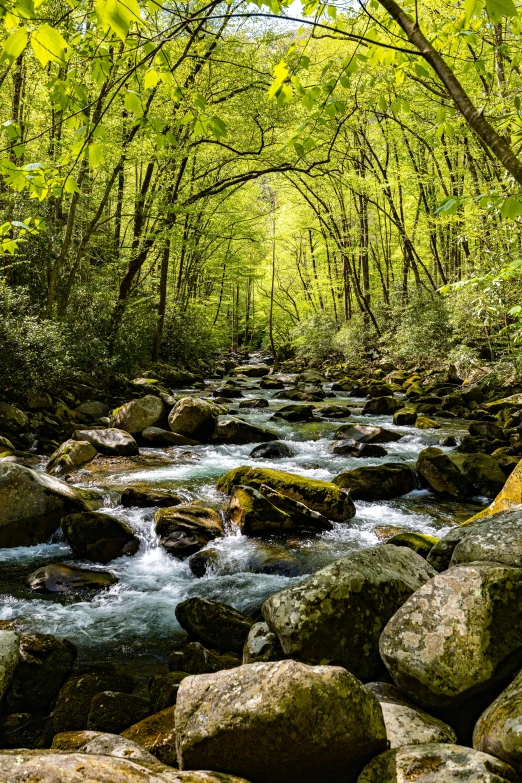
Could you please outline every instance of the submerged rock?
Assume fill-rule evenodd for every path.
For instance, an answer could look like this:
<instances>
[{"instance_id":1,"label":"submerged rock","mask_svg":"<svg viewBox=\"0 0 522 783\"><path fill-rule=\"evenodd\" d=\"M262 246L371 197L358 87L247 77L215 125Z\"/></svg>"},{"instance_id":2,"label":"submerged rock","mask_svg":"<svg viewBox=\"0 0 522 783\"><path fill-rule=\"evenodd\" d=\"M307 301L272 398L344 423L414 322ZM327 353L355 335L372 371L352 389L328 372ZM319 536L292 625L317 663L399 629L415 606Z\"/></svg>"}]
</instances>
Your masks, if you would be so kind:
<instances>
[{"instance_id":1,"label":"submerged rock","mask_svg":"<svg viewBox=\"0 0 522 783\"><path fill-rule=\"evenodd\" d=\"M123 430L131 434L139 433L148 427L154 426L164 417L166 410L164 403L158 396L152 395L147 395L141 398L132 400L112 411L110 423L111 427Z\"/></svg>"},{"instance_id":2,"label":"submerged rock","mask_svg":"<svg viewBox=\"0 0 522 783\"><path fill-rule=\"evenodd\" d=\"M455 743L457 739L456 733L449 725L425 712L417 706L407 701L401 691L395 685L379 682L367 684L367 688L373 693L380 703L383 713L389 747L393 749L411 745L430 743Z\"/></svg>"},{"instance_id":3,"label":"submerged rock","mask_svg":"<svg viewBox=\"0 0 522 783\"><path fill-rule=\"evenodd\" d=\"M435 743L420 745L413 745L387 751L373 759L365 768L359 777L358 783L394 783L412 781L420 783L516 783L518 777L511 767L490 755L459 745Z\"/></svg>"},{"instance_id":4,"label":"submerged rock","mask_svg":"<svg viewBox=\"0 0 522 783\"><path fill-rule=\"evenodd\" d=\"M298 584L273 595L263 604L262 613L271 631L277 635L286 656L309 663L329 663L342 665L362 680L374 678L380 669L379 637L387 622L414 591L419 589L434 573L424 560L412 550L386 545L358 551L316 572Z\"/></svg>"},{"instance_id":5,"label":"submerged rock","mask_svg":"<svg viewBox=\"0 0 522 783\"><path fill-rule=\"evenodd\" d=\"M492 563L473 563L452 568L436 576L417 590L398 610L388 623L381 636L380 643L381 656L396 684L412 699L428 708L457 705L474 695L483 692L518 668L522 662L522 625L520 621L520 601L522 597L522 570Z\"/></svg>"},{"instance_id":6,"label":"submerged rock","mask_svg":"<svg viewBox=\"0 0 522 783\"><path fill-rule=\"evenodd\" d=\"M386 500L395 498L411 492L415 487L415 476L413 470L403 463L387 463L376 466L366 466L341 473L332 479L333 483L342 488L350 490L350 496L355 500Z\"/></svg>"},{"instance_id":7,"label":"submerged rock","mask_svg":"<svg viewBox=\"0 0 522 783\"><path fill-rule=\"evenodd\" d=\"M273 459L293 457L297 453L294 449L284 442L280 441L274 441L270 443L263 443L255 447L250 454L250 457L255 458Z\"/></svg>"},{"instance_id":8,"label":"submerged rock","mask_svg":"<svg viewBox=\"0 0 522 783\"><path fill-rule=\"evenodd\" d=\"M178 434L203 442L209 441L215 431L220 409L214 404L198 398L190 397L184 397L178 401L169 414L168 421L171 431Z\"/></svg>"},{"instance_id":9,"label":"submerged rock","mask_svg":"<svg viewBox=\"0 0 522 783\"><path fill-rule=\"evenodd\" d=\"M269 663L255 663L215 674L184 679L179 690L176 711L178 762L182 769L210 768L216 771L246 776L253 783L311 783L320 780L327 783L340 780L353 783L365 762L386 747L385 728L380 707L374 696L353 676L339 667L307 666L291 660Z\"/></svg>"},{"instance_id":10,"label":"submerged rock","mask_svg":"<svg viewBox=\"0 0 522 783\"><path fill-rule=\"evenodd\" d=\"M253 425L232 416L219 418L212 440L221 443L242 444L257 443L278 440L278 435L263 427Z\"/></svg>"},{"instance_id":11,"label":"submerged rock","mask_svg":"<svg viewBox=\"0 0 522 783\"><path fill-rule=\"evenodd\" d=\"M139 546L139 539L127 524L107 514L96 512L87 512L67 516L63 518L61 524L63 533L68 544L76 555L94 562L106 563L114 559L125 555L130 556L137 553Z\"/></svg>"},{"instance_id":12,"label":"submerged rock","mask_svg":"<svg viewBox=\"0 0 522 783\"><path fill-rule=\"evenodd\" d=\"M73 512L88 510L88 504L77 490L61 480L43 473L34 471L18 464L0 464L0 548L23 546L30 546L40 543L45 543L58 526L62 517Z\"/></svg>"},{"instance_id":13,"label":"submerged rock","mask_svg":"<svg viewBox=\"0 0 522 783\"><path fill-rule=\"evenodd\" d=\"M89 592L107 589L118 581L117 577L108 572L98 571L69 566L59 563L44 566L34 571L24 580L26 585L33 591L39 593L50 593Z\"/></svg>"},{"instance_id":14,"label":"submerged rock","mask_svg":"<svg viewBox=\"0 0 522 783\"><path fill-rule=\"evenodd\" d=\"M161 508L177 506L183 503L183 499L176 493L169 490L157 489L144 485L127 487L122 493L121 498L121 504L125 507L137 507L144 508L157 507Z\"/></svg>"},{"instance_id":15,"label":"submerged rock","mask_svg":"<svg viewBox=\"0 0 522 783\"><path fill-rule=\"evenodd\" d=\"M487 708L480 717L473 732L473 747L477 750L493 755L514 767L518 772L522 772L522 675L520 671L512 682Z\"/></svg>"},{"instance_id":16,"label":"submerged rock","mask_svg":"<svg viewBox=\"0 0 522 783\"><path fill-rule=\"evenodd\" d=\"M308 508L321 514L329 520L343 522L355 516L355 508L353 502L348 495L332 483L307 478L297 475L265 468L252 468L248 466L233 469L220 478L216 484L216 488L220 491L231 493L234 487L241 485L247 485L259 489L263 484L290 498L305 504Z\"/></svg>"},{"instance_id":17,"label":"submerged rock","mask_svg":"<svg viewBox=\"0 0 522 783\"><path fill-rule=\"evenodd\" d=\"M93 445L100 454L107 456L134 456L139 454L139 447L132 435L120 429L114 428L108 428L104 429L99 429L77 430L73 433L72 438L78 441L86 441Z\"/></svg>"},{"instance_id":18,"label":"submerged rock","mask_svg":"<svg viewBox=\"0 0 522 783\"><path fill-rule=\"evenodd\" d=\"M194 503L192 504L184 504L171 508L161 509L156 512L154 519L156 532L160 538L161 545L171 554L179 558L188 557L201 549L214 539L223 536L224 532L222 519L220 514L212 508Z\"/></svg>"},{"instance_id":19,"label":"submerged rock","mask_svg":"<svg viewBox=\"0 0 522 783\"><path fill-rule=\"evenodd\" d=\"M52 454L46 467L46 472L51 475L59 477L64 476L77 470L94 458L98 453L95 447L90 443L86 441L78 441L70 439L66 441Z\"/></svg>"},{"instance_id":20,"label":"submerged rock","mask_svg":"<svg viewBox=\"0 0 522 783\"><path fill-rule=\"evenodd\" d=\"M194 596L176 605L175 615L182 628L188 632L190 637L208 647L225 652L230 650L242 654L243 647L253 622L251 618L228 605Z\"/></svg>"}]
</instances>

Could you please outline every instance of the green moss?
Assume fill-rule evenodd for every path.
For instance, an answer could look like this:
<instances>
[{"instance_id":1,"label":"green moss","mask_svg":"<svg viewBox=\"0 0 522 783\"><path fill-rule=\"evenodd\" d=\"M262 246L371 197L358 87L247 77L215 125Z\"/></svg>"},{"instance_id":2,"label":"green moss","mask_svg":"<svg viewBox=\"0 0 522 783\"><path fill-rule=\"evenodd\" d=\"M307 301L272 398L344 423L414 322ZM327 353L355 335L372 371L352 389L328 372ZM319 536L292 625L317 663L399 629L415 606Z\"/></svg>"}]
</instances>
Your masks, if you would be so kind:
<instances>
[{"instance_id":1,"label":"green moss","mask_svg":"<svg viewBox=\"0 0 522 783\"><path fill-rule=\"evenodd\" d=\"M406 532L395 535L385 543L396 545L397 546L408 547L424 558L427 557L433 546L438 543L439 539L435 537L415 532Z\"/></svg>"}]
</instances>

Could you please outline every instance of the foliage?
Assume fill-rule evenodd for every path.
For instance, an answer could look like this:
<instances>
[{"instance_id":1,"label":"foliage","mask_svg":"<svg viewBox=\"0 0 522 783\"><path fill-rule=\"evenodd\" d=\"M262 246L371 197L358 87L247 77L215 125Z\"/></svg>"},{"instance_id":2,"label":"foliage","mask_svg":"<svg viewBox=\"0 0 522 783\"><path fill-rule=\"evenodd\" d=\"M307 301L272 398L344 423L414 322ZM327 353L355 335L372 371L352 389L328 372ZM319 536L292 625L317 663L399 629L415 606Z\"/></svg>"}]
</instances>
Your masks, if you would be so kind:
<instances>
[{"instance_id":1,"label":"foliage","mask_svg":"<svg viewBox=\"0 0 522 783\"><path fill-rule=\"evenodd\" d=\"M291 339L296 351L297 356L310 362L320 363L330 359L334 359L337 352L334 342L338 329L338 324L331 318L323 314L315 314L294 328L291 334Z\"/></svg>"},{"instance_id":2,"label":"foliage","mask_svg":"<svg viewBox=\"0 0 522 783\"><path fill-rule=\"evenodd\" d=\"M420 295L412 299L406 306L402 306L389 313L388 330L383 334L380 342L383 352L395 359L418 363L426 360L431 363L446 358L453 343L453 332L444 300L438 295L428 297Z\"/></svg>"}]
</instances>

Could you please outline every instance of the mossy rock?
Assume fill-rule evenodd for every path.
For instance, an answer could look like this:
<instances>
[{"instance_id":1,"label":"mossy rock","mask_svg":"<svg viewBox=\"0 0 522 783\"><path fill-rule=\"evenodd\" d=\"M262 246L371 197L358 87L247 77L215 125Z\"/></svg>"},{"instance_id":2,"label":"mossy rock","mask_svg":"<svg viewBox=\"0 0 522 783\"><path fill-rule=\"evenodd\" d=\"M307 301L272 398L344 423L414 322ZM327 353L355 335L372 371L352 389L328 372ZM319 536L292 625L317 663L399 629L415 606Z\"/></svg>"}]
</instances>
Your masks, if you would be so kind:
<instances>
[{"instance_id":1,"label":"mossy rock","mask_svg":"<svg viewBox=\"0 0 522 783\"><path fill-rule=\"evenodd\" d=\"M66 441L52 454L46 467L46 472L51 475L62 477L79 469L93 459L98 453L95 447L90 443L86 441L79 441L71 439Z\"/></svg>"},{"instance_id":2,"label":"mossy rock","mask_svg":"<svg viewBox=\"0 0 522 783\"><path fill-rule=\"evenodd\" d=\"M429 535L416 532L404 532L398 534L387 540L388 544L410 548L422 557L426 559L432 548L438 543L439 539Z\"/></svg>"},{"instance_id":3,"label":"mossy rock","mask_svg":"<svg viewBox=\"0 0 522 783\"><path fill-rule=\"evenodd\" d=\"M463 472L476 488L480 494L490 498L494 498L501 492L506 481L506 477L497 460L488 454L477 453L467 455L462 465Z\"/></svg>"},{"instance_id":4,"label":"mossy rock","mask_svg":"<svg viewBox=\"0 0 522 783\"><path fill-rule=\"evenodd\" d=\"M415 423L415 427L419 429L440 429L440 424L434 420L424 416L417 416Z\"/></svg>"},{"instance_id":5,"label":"mossy rock","mask_svg":"<svg viewBox=\"0 0 522 783\"><path fill-rule=\"evenodd\" d=\"M512 472L505 484L503 488L494 500L488 507L472 517L463 524L467 524L474 521L491 515L501 511L514 509L517 506L522 505L522 459Z\"/></svg>"},{"instance_id":6,"label":"mossy rock","mask_svg":"<svg viewBox=\"0 0 522 783\"><path fill-rule=\"evenodd\" d=\"M355 514L355 506L349 496L333 483L308 478L276 470L261 468L252 468L248 466L243 466L234 469L222 476L215 485L218 490L230 494L236 486L247 485L258 489L264 484L284 495L303 503L311 509L323 515L329 520L343 522L352 518Z\"/></svg>"},{"instance_id":7,"label":"mossy rock","mask_svg":"<svg viewBox=\"0 0 522 783\"><path fill-rule=\"evenodd\" d=\"M87 729L91 730L118 734L130 726L146 718L150 713L150 704L147 699L123 692L109 691L104 691L97 694L92 698L87 723Z\"/></svg>"},{"instance_id":8,"label":"mossy rock","mask_svg":"<svg viewBox=\"0 0 522 783\"><path fill-rule=\"evenodd\" d=\"M395 425L402 426L414 425L417 418L417 408L412 406L403 407L396 411L393 416L393 421Z\"/></svg>"},{"instance_id":9,"label":"mossy rock","mask_svg":"<svg viewBox=\"0 0 522 783\"><path fill-rule=\"evenodd\" d=\"M67 542L75 554L94 562L106 563L118 557L125 555L134 555L139 547L139 540L130 527L125 523L107 514L96 512L86 512L67 516L62 519L61 526Z\"/></svg>"},{"instance_id":10,"label":"mossy rock","mask_svg":"<svg viewBox=\"0 0 522 783\"><path fill-rule=\"evenodd\" d=\"M472 484L453 462L448 455L443 453L441 449L434 447L429 447L420 452L417 462L416 470L433 491L439 494L448 495L452 497L463 498L471 496L474 492Z\"/></svg>"},{"instance_id":11,"label":"mossy rock","mask_svg":"<svg viewBox=\"0 0 522 783\"><path fill-rule=\"evenodd\" d=\"M378 466L366 466L341 473L333 479L333 483L342 488L350 490L350 496L356 500L387 500L402 496L412 491L415 486L415 478L414 471L408 466L402 463L386 463Z\"/></svg>"},{"instance_id":12,"label":"mossy rock","mask_svg":"<svg viewBox=\"0 0 522 783\"><path fill-rule=\"evenodd\" d=\"M166 765L177 767L176 735L175 728L175 708L171 706L136 723L123 731L121 736L132 741L155 756ZM218 783L209 774L208 783ZM235 783L243 783L237 779L234 779ZM207 783L203 778L200 783Z\"/></svg>"}]
</instances>

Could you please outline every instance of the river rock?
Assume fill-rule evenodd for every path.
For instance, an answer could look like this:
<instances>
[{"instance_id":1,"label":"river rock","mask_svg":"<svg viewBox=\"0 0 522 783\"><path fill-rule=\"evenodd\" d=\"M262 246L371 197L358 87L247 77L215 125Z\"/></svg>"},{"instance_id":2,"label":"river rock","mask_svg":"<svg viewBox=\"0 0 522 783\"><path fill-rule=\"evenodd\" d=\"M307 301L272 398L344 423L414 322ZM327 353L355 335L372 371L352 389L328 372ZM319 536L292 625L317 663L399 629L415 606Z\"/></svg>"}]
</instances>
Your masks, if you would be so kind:
<instances>
[{"instance_id":1,"label":"river rock","mask_svg":"<svg viewBox=\"0 0 522 783\"><path fill-rule=\"evenodd\" d=\"M319 406L315 408L315 413L320 416L324 418L343 418L347 417L351 415L351 411L346 405L338 404L326 404L328 405Z\"/></svg>"},{"instance_id":2,"label":"river rock","mask_svg":"<svg viewBox=\"0 0 522 783\"><path fill-rule=\"evenodd\" d=\"M366 466L341 473L332 479L333 483L342 488L350 490L350 496L355 500L389 500L411 492L415 487L415 476L413 470L403 463L386 463L378 466Z\"/></svg>"},{"instance_id":3,"label":"river rock","mask_svg":"<svg viewBox=\"0 0 522 783\"><path fill-rule=\"evenodd\" d=\"M411 531L405 531L395 535L386 541L391 545L408 547L410 548L422 557L426 559L433 548L440 540L432 536Z\"/></svg>"},{"instance_id":4,"label":"river rock","mask_svg":"<svg viewBox=\"0 0 522 783\"><path fill-rule=\"evenodd\" d=\"M215 431L220 409L214 404L198 398L190 397L184 397L178 401L169 414L168 421L171 431L178 434L203 442L209 441Z\"/></svg>"},{"instance_id":5,"label":"river rock","mask_svg":"<svg viewBox=\"0 0 522 783\"><path fill-rule=\"evenodd\" d=\"M278 435L265 428L250 424L238 418L232 416L222 417L219 418L212 440L220 443L241 444L258 443L278 440Z\"/></svg>"},{"instance_id":6,"label":"river rock","mask_svg":"<svg viewBox=\"0 0 522 783\"><path fill-rule=\"evenodd\" d=\"M0 701L3 699L11 683L12 678L19 661L19 649L20 637L16 632L9 630L0 630Z\"/></svg>"},{"instance_id":7,"label":"river rock","mask_svg":"<svg viewBox=\"0 0 522 783\"><path fill-rule=\"evenodd\" d=\"M484 438L488 440L505 440L505 435L504 430L495 423L488 421L471 421L469 427L469 435L477 437Z\"/></svg>"},{"instance_id":8,"label":"river rock","mask_svg":"<svg viewBox=\"0 0 522 783\"><path fill-rule=\"evenodd\" d=\"M395 442L399 440L403 437L404 433L400 433L376 426L356 424L354 425L344 425L335 432L335 440L354 440L358 442L383 444L384 443Z\"/></svg>"},{"instance_id":9,"label":"river rock","mask_svg":"<svg viewBox=\"0 0 522 783\"><path fill-rule=\"evenodd\" d=\"M9 432L17 433L25 429L29 421L28 417L24 412L9 404L4 402L0 402L0 430L5 430Z\"/></svg>"},{"instance_id":10,"label":"river rock","mask_svg":"<svg viewBox=\"0 0 522 783\"><path fill-rule=\"evenodd\" d=\"M416 421L417 417L417 409L413 407L404 407L399 409L394 413L393 420L394 424L401 426L414 425Z\"/></svg>"},{"instance_id":11,"label":"river rock","mask_svg":"<svg viewBox=\"0 0 522 783\"><path fill-rule=\"evenodd\" d=\"M133 680L128 675L120 673L112 664L100 664L92 667L87 671L74 674L67 680L60 690L51 721L51 736L62 732L81 731L86 729L92 700L95 695L101 692L110 690L130 693L134 686Z\"/></svg>"},{"instance_id":12,"label":"river rock","mask_svg":"<svg viewBox=\"0 0 522 783\"><path fill-rule=\"evenodd\" d=\"M252 364L237 365L232 371L232 375L243 375L250 378L261 378L269 374L270 368L267 364L261 363L250 363Z\"/></svg>"},{"instance_id":13,"label":"river rock","mask_svg":"<svg viewBox=\"0 0 522 783\"><path fill-rule=\"evenodd\" d=\"M403 403L392 396L380 396L371 399L366 402L363 408L362 413L365 415L390 415L403 407Z\"/></svg>"},{"instance_id":14,"label":"river rock","mask_svg":"<svg viewBox=\"0 0 522 783\"><path fill-rule=\"evenodd\" d=\"M86 441L78 441L70 439L66 441L52 454L46 467L46 472L51 475L62 477L77 470L90 461L96 456L97 452L96 448L90 443Z\"/></svg>"},{"instance_id":15,"label":"river rock","mask_svg":"<svg viewBox=\"0 0 522 783\"><path fill-rule=\"evenodd\" d=\"M102 732L96 732L97 735L79 748L79 752L90 754L116 757L154 765L158 762L158 758L131 740L123 737L117 734Z\"/></svg>"},{"instance_id":16,"label":"river rock","mask_svg":"<svg viewBox=\"0 0 522 783\"><path fill-rule=\"evenodd\" d=\"M225 385L218 388L212 392L214 398L223 398L227 399L242 398L243 394L241 390L233 386L229 386Z\"/></svg>"},{"instance_id":17,"label":"river rock","mask_svg":"<svg viewBox=\"0 0 522 783\"><path fill-rule=\"evenodd\" d=\"M276 635L270 631L268 625L264 622L257 622L252 625L249 631L243 650L242 664L276 661L284 659L285 655L283 651Z\"/></svg>"},{"instance_id":18,"label":"river rock","mask_svg":"<svg viewBox=\"0 0 522 783\"><path fill-rule=\"evenodd\" d=\"M272 418L280 418L286 421L292 422L307 421L312 420L313 418L314 409L312 405L300 404L296 404L292 405L285 405L273 414Z\"/></svg>"},{"instance_id":19,"label":"river rock","mask_svg":"<svg viewBox=\"0 0 522 783\"><path fill-rule=\"evenodd\" d=\"M62 732L54 736L51 746L51 750L64 750L71 751L78 750L86 744L97 737L102 736L104 732L99 732L83 730L84 731L72 731Z\"/></svg>"},{"instance_id":20,"label":"river rock","mask_svg":"<svg viewBox=\"0 0 522 783\"><path fill-rule=\"evenodd\" d=\"M208 647L222 651L233 650L241 654L250 629L253 624L252 619L230 606L198 597L194 597L178 604L175 610L175 615L182 628L188 632L190 637Z\"/></svg>"},{"instance_id":21,"label":"river rock","mask_svg":"<svg viewBox=\"0 0 522 783\"><path fill-rule=\"evenodd\" d=\"M19 662L14 672L9 690L6 696L5 707L10 713L25 712L36 712L46 710L56 698L60 689L72 670L76 657L76 647L66 639L59 639L49 634L33 633L20 635L19 654Z\"/></svg>"},{"instance_id":22,"label":"river rock","mask_svg":"<svg viewBox=\"0 0 522 783\"><path fill-rule=\"evenodd\" d=\"M135 456L139 454L139 447L132 435L120 429L114 428L76 430L71 437L75 440L89 442L101 454L107 456Z\"/></svg>"},{"instance_id":23,"label":"river rock","mask_svg":"<svg viewBox=\"0 0 522 783\"><path fill-rule=\"evenodd\" d=\"M217 511L210 507L190 503L180 505L173 508L159 509L154 516L155 530L159 537L161 545L171 554L179 558L188 557L201 549L214 539L224 535L223 522L221 516Z\"/></svg>"},{"instance_id":24,"label":"river rock","mask_svg":"<svg viewBox=\"0 0 522 783\"><path fill-rule=\"evenodd\" d=\"M98 512L84 512L86 513L73 514L63 518L61 524L65 538L75 555L93 562L106 563L118 557L135 555L139 547L139 539L127 524L110 515Z\"/></svg>"},{"instance_id":25,"label":"river rock","mask_svg":"<svg viewBox=\"0 0 522 783\"><path fill-rule=\"evenodd\" d=\"M200 442L171 431L166 430L155 426L151 426L144 429L141 433L141 438L144 443L152 447L188 446L200 445Z\"/></svg>"},{"instance_id":26,"label":"river rock","mask_svg":"<svg viewBox=\"0 0 522 783\"><path fill-rule=\"evenodd\" d=\"M156 489L144 484L137 486L133 486L125 488L121 496L121 504L125 507L133 507L148 508L153 507L164 508L176 506L183 503L183 499L176 493L170 490L162 489Z\"/></svg>"},{"instance_id":27,"label":"river rock","mask_svg":"<svg viewBox=\"0 0 522 783\"><path fill-rule=\"evenodd\" d=\"M260 488L261 492L268 501L279 510L284 512L289 515L291 519L296 532L303 531L321 531L333 529L333 524L323 515L311 509L306 505L296 500L273 489L269 485L262 484Z\"/></svg>"},{"instance_id":28,"label":"river rock","mask_svg":"<svg viewBox=\"0 0 522 783\"><path fill-rule=\"evenodd\" d=\"M434 545L427 557L427 561L436 571L440 572L449 568L453 552L458 543L468 534L472 527L482 523L482 519L474 522L467 522L452 529Z\"/></svg>"},{"instance_id":29,"label":"river rock","mask_svg":"<svg viewBox=\"0 0 522 783\"><path fill-rule=\"evenodd\" d=\"M95 400L85 400L73 410L77 413L96 419L107 416L110 411L110 406L103 402Z\"/></svg>"},{"instance_id":30,"label":"river rock","mask_svg":"<svg viewBox=\"0 0 522 783\"><path fill-rule=\"evenodd\" d=\"M487 497L494 498L501 492L506 481L506 477L499 464L496 459L488 454L480 453L468 454L462 464L462 471L472 484L479 494Z\"/></svg>"},{"instance_id":31,"label":"river rock","mask_svg":"<svg viewBox=\"0 0 522 783\"><path fill-rule=\"evenodd\" d=\"M156 713L174 705L176 702L180 683L189 673L181 672L170 672L167 674L155 675L150 678L148 682L148 687L152 712Z\"/></svg>"},{"instance_id":32,"label":"river rock","mask_svg":"<svg viewBox=\"0 0 522 783\"><path fill-rule=\"evenodd\" d=\"M97 694L92 698L87 723L87 729L115 734L119 734L123 730L147 717L150 713L150 703L144 698L123 692L105 691Z\"/></svg>"},{"instance_id":33,"label":"river rock","mask_svg":"<svg viewBox=\"0 0 522 783\"><path fill-rule=\"evenodd\" d=\"M428 417L419 415L416 419L415 424L416 429L440 429L441 425L436 421Z\"/></svg>"},{"instance_id":34,"label":"river rock","mask_svg":"<svg viewBox=\"0 0 522 783\"><path fill-rule=\"evenodd\" d=\"M241 400L239 404L239 408L252 409L261 409L269 407L269 404L267 400L263 398L256 398L254 399L249 399Z\"/></svg>"},{"instance_id":35,"label":"river rock","mask_svg":"<svg viewBox=\"0 0 522 783\"><path fill-rule=\"evenodd\" d=\"M330 453L337 455L348 455L359 458L370 458L386 456L388 452L383 446L376 444L359 442L352 439L335 441L329 448Z\"/></svg>"},{"instance_id":36,"label":"river rock","mask_svg":"<svg viewBox=\"0 0 522 783\"><path fill-rule=\"evenodd\" d=\"M488 507L477 514L469 520L466 521L466 525L471 521L486 517L501 511L513 509L517 506L522 505L522 459L512 472L500 493Z\"/></svg>"},{"instance_id":37,"label":"river rock","mask_svg":"<svg viewBox=\"0 0 522 783\"><path fill-rule=\"evenodd\" d=\"M389 747L393 749L411 745L430 743L454 743L458 740L455 731L448 725L442 721L430 715L415 705L405 699L401 691L392 684L379 682L368 683L366 687L373 693L380 703L386 728Z\"/></svg>"},{"instance_id":38,"label":"river rock","mask_svg":"<svg viewBox=\"0 0 522 783\"><path fill-rule=\"evenodd\" d=\"M488 753L500 759L514 767L518 772L522 772L522 672L519 672L512 682L487 708L480 717L473 732L473 746L476 750Z\"/></svg>"},{"instance_id":39,"label":"river rock","mask_svg":"<svg viewBox=\"0 0 522 783\"><path fill-rule=\"evenodd\" d=\"M463 526L463 534L457 542L455 546L451 557L450 566L477 561L489 561L520 568L522 567L522 510L515 511L500 512L485 519L479 524Z\"/></svg>"},{"instance_id":40,"label":"river rock","mask_svg":"<svg viewBox=\"0 0 522 783\"><path fill-rule=\"evenodd\" d=\"M302 532L332 529L332 524L328 519L295 500L284 496L265 485L261 485L261 491L250 486L239 486L234 489L227 512L229 518L245 535L254 536L262 535L277 531Z\"/></svg>"},{"instance_id":41,"label":"river rock","mask_svg":"<svg viewBox=\"0 0 522 783\"><path fill-rule=\"evenodd\" d=\"M191 642L183 646L181 650L173 650L169 656L169 669L173 672L182 671L192 675L196 675L208 673L213 673L230 667L225 659L216 652L206 649L200 642Z\"/></svg>"},{"instance_id":42,"label":"river rock","mask_svg":"<svg viewBox=\"0 0 522 783\"><path fill-rule=\"evenodd\" d=\"M296 452L294 449L284 442L280 441L274 441L270 443L263 443L255 447L250 454L250 457L255 458L272 459L287 458L295 456Z\"/></svg>"},{"instance_id":43,"label":"river rock","mask_svg":"<svg viewBox=\"0 0 522 783\"><path fill-rule=\"evenodd\" d=\"M434 492L457 498L466 498L474 493L473 485L448 456L436 447L429 447L420 452L415 469Z\"/></svg>"},{"instance_id":44,"label":"river rock","mask_svg":"<svg viewBox=\"0 0 522 783\"><path fill-rule=\"evenodd\" d=\"M0 548L23 546L30 546L40 543L45 543L58 526L62 517L73 512L86 510L89 506L77 490L59 479L17 464L0 464Z\"/></svg>"},{"instance_id":45,"label":"river rock","mask_svg":"<svg viewBox=\"0 0 522 783\"><path fill-rule=\"evenodd\" d=\"M184 679L180 686L176 710L176 725L178 760L181 769L209 768L221 772L246 776L253 783L314 783L319 780L329 783L340 780L350 783L367 760L386 747L386 732L380 707L374 696L352 675L339 667L308 666L292 661L247 664L225 672Z\"/></svg>"},{"instance_id":46,"label":"river rock","mask_svg":"<svg viewBox=\"0 0 522 783\"><path fill-rule=\"evenodd\" d=\"M381 635L380 644L381 656L396 684L413 700L429 709L457 705L474 695L483 692L517 669L522 661L522 625L520 621L520 600L522 596L522 570L492 563L475 563L452 568L436 576L417 590L392 617Z\"/></svg>"},{"instance_id":47,"label":"river rock","mask_svg":"<svg viewBox=\"0 0 522 783\"><path fill-rule=\"evenodd\" d=\"M216 484L216 488L220 491L231 493L235 486L246 485L259 489L263 484L284 495L298 501L332 521L342 522L352 518L355 514L355 507L350 497L333 483L307 478L297 475L265 468L252 468L248 466L244 466L233 469L221 477Z\"/></svg>"},{"instance_id":48,"label":"river rock","mask_svg":"<svg viewBox=\"0 0 522 783\"><path fill-rule=\"evenodd\" d=\"M373 759L365 768L358 779L358 783L404 783L411 781L418 783L515 783L519 780L512 767L488 754L482 753L460 745L437 743L430 743L421 745L412 745L387 751Z\"/></svg>"},{"instance_id":49,"label":"river rock","mask_svg":"<svg viewBox=\"0 0 522 783\"><path fill-rule=\"evenodd\" d=\"M379 636L387 622L414 591L419 589L434 573L424 560L412 550L388 545L379 546L358 551L318 571L299 583L271 596L262 606L262 614L271 631L277 635L286 656L309 663L330 663L342 665L362 680L368 680L376 676L380 668L379 649Z\"/></svg>"},{"instance_id":50,"label":"river rock","mask_svg":"<svg viewBox=\"0 0 522 783\"><path fill-rule=\"evenodd\" d=\"M35 593L53 593L86 592L97 591L107 589L119 581L112 573L73 567L59 563L44 566L31 573L23 582Z\"/></svg>"},{"instance_id":51,"label":"river rock","mask_svg":"<svg viewBox=\"0 0 522 783\"><path fill-rule=\"evenodd\" d=\"M156 425L163 417L165 413L165 407L163 402L158 396L152 395L147 395L141 398L132 400L113 410L110 419L110 427L123 430L131 434L139 433L148 427Z\"/></svg>"},{"instance_id":52,"label":"river rock","mask_svg":"<svg viewBox=\"0 0 522 783\"><path fill-rule=\"evenodd\" d=\"M174 726L175 722L175 711L173 705L148 717L124 730L120 735L124 738L131 741L153 755L166 765L177 767L176 735Z\"/></svg>"}]
</instances>

